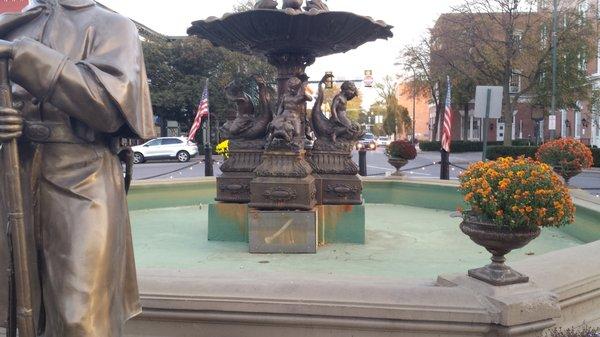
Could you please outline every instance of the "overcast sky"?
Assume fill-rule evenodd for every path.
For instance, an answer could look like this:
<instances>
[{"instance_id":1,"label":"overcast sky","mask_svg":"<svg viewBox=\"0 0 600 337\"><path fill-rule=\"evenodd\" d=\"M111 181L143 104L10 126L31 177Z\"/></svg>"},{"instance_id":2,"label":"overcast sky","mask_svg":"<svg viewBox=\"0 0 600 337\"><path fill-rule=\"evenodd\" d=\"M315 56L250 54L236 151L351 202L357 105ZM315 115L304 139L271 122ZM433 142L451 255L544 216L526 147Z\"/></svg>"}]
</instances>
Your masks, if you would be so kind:
<instances>
[{"instance_id":1,"label":"overcast sky","mask_svg":"<svg viewBox=\"0 0 600 337\"><path fill-rule=\"evenodd\" d=\"M320 58L307 72L311 79L320 79L325 71L333 71L337 79L361 79L365 69L373 70L375 79L379 80L386 75L394 75L401 71L394 63L404 45L416 42L425 35L427 28L431 27L439 14L450 11L451 6L461 3L460 0L330 0L328 4L331 10L348 11L382 20L393 26L394 38L387 41L370 42L356 50L343 54ZM219 16L230 11L239 0L100 0L104 4L114 10L166 35L186 35L186 31L192 21L204 19L210 16ZM373 90L364 89L366 108L374 99Z\"/></svg>"}]
</instances>

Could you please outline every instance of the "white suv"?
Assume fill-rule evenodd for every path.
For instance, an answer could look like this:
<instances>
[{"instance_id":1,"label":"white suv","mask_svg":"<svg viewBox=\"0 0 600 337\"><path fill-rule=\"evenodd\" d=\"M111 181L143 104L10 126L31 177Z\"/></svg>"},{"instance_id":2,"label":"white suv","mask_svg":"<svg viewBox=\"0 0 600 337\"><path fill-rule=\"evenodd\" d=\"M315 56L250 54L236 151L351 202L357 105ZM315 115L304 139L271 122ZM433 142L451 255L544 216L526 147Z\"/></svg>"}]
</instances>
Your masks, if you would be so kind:
<instances>
[{"instance_id":1,"label":"white suv","mask_svg":"<svg viewBox=\"0 0 600 337\"><path fill-rule=\"evenodd\" d=\"M158 138L141 145L132 147L134 154L134 163L137 164L142 163L150 159L176 159L180 162L186 162L198 154L198 146L184 137L166 137L164 138Z\"/></svg>"}]
</instances>

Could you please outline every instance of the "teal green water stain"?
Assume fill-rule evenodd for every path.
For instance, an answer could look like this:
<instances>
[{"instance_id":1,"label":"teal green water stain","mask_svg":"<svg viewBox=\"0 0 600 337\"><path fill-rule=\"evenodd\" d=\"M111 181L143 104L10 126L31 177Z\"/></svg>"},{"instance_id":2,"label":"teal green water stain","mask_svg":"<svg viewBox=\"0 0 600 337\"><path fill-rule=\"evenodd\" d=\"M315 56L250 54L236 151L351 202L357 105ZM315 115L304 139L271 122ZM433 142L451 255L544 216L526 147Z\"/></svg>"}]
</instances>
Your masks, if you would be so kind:
<instances>
[{"instance_id":1,"label":"teal green water stain","mask_svg":"<svg viewBox=\"0 0 600 337\"><path fill-rule=\"evenodd\" d=\"M243 269L256 271L289 272L291 267L296 272L330 275L365 276L375 276L395 278L432 278L445 273L464 272L468 269L483 266L489 262L489 253L473 243L459 231L459 219L449 217L451 211L420 208L400 205L371 205L366 205L367 227L366 245L336 244L321 247L316 255L252 255L248 253L248 244L242 243L208 242L207 237L208 206L196 206L160 209L136 210L131 212L135 251L138 268L199 269L209 271L230 271ZM509 262L527 258L528 253L538 255L556 250L580 245L582 242L556 229L543 230L542 235L528 246L509 255Z\"/></svg>"},{"instance_id":2,"label":"teal green water stain","mask_svg":"<svg viewBox=\"0 0 600 337\"><path fill-rule=\"evenodd\" d=\"M365 181L363 196L367 204L384 204L412 206L433 209L453 211L458 207L466 207L456 186L443 186L439 185L406 181L380 180L382 181ZM189 206L213 203L215 195L215 181L210 181L185 183L157 184L142 186L133 186L128 199L130 210L138 210L171 207ZM561 228L560 230L586 243L600 240L600 210L578 206L575 224ZM367 223L372 220L367 213Z\"/></svg>"}]
</instances>

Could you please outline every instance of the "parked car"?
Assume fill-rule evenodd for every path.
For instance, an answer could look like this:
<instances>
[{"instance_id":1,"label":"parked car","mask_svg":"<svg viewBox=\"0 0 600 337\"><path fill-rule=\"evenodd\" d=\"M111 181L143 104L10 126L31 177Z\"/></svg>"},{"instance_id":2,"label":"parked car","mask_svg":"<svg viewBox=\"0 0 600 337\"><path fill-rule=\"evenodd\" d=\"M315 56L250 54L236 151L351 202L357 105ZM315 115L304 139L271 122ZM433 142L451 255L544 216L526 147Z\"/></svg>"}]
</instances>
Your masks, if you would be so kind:
<instances>
[{"instance_id":1,"label":"parked car","mask_svg":"<svg viewBox=\"0 0 600 337\"><path fill-rule=\"evenodd\" d=\"M358 150L364 149L369 150L376 150L377 146L376 140L374 135L370 133L367 133L357 144L357 146L356 146Z\"/></svg>"},{"instance_id":2,"label":"parked car","mask_svg":"<svg viewBox=\"0 0 600 337\"><path fill-rule=\"evenodd\" d=\"M138 146L132 147L134 154L134 163L137 164L145 162L146 160L167 159L175 159L181 162L187 162L198 154L198 146L184 137L165 137L151 140L144 144Z\"/></svg>"},{"instance_id":3,"label":"parked car","mask_svg":"<svg viewBox=\"0 0 600 337\"><path fill-rule=\"evenodd\" d=\"M388 136L381 136L376 139L377 146L382 147L387 147L391 142L391 138Z\"/></svg>"}]
</instances>

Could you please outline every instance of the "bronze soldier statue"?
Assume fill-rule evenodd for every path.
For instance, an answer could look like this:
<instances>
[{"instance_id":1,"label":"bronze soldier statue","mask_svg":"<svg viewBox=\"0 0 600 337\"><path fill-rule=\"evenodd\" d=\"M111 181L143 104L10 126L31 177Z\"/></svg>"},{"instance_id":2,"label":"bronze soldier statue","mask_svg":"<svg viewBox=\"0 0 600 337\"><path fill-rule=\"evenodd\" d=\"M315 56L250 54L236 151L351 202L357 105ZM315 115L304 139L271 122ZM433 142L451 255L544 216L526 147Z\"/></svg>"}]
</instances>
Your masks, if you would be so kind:
<instances>
[{"instance_id":1,"label":"bronze soldier statue","mask_svg":"<svg viewBox=\"0 0 600 337\"><path fill-rule=\"evenodd\" d=\"M32 294L34 301L33 313L39 336L48 337L120 337L126 320L141 312L136 278L131 234L122 168L119 158L119 139L126 137L153 138L153 122L144 62L137 30L130 20L100 7L93 0L33 0L23 13L0 15L0 58L10 58L10 79L13 83L14 109L6 108L0 110L0 141L5 142L17 137L22 166L21 179L24 193L25 217L33 257ZM6 274L0 272L0 315L6 314ZM4 235L0 235L0 270L7 270L7 243ZM5 197L0 195L0 219L6 219ZM6 184L5 172L0 172L0 192Z\"/></svg>"}]
</instances>

